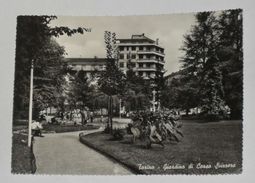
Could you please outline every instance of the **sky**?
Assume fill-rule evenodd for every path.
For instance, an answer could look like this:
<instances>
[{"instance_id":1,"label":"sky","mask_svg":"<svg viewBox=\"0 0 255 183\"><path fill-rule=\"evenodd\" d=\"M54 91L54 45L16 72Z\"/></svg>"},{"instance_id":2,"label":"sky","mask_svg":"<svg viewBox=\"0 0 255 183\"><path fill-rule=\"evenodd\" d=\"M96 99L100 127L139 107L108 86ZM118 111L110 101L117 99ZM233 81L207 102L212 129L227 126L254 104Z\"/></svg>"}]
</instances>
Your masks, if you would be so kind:
<instances>
[{"instance_id":1,"label":"sky","mask_svg":"<svg viewBox=\"0 0 255 183\"><path fill-rule=\"evenodd\" d=\"M61 46L64 46L67 53L66 57L79 57L92 58L96 56L100 58L105 58L106 54L104 40L104 31L116 32L117 38L122 39L131 38L131 35L144 33L148 37L154 40L159 39L159 43L165 50L165 65L164 67L167 71L165 75L170 74L179 70L181 65L180 59L183 55L183 52L179 50L184 41L183 36L191 30L191 26L195 24L194 14L190 13L188 14L153 15L123 16L88 16L84 17L66 16L60 16L55 20L52 21L50 26L67 26L70 28L75 28L80 27L91 28L91 32L86 32L83 34L76 34L70 37L64 35L56 39Z\"/></svg>"}]
</instances>

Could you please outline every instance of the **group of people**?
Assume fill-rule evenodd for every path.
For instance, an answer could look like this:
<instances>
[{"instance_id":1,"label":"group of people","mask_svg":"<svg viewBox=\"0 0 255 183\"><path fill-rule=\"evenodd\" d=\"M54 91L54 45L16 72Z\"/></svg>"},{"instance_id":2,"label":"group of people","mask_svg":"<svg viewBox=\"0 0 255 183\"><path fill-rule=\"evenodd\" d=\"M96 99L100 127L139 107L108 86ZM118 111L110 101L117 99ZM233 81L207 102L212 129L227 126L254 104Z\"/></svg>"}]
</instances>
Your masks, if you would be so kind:
<instances>
[{"instance_id":1,"label":"group of people","mask_svg":"<svg viewBox=\"0 0 255 183\"><path fill-rule=\"evenodd\" d=\"M76 124L80 124L84 125L89 122L91 122L92 124L94 117L93 112L87 110L75 109L74 110L65 112L59 112L53 117L51 117L45 114L46 113L41 114L41 119L45 119L47 123L62 123L66 121L70 121L74 122L75 126Z\"/></svg>"},{"instance_id":2,"label":"group of people","mask_svg":"<svg viewBox=\"0 0 255 183\"><path fill-rule=\"evenodd\" d=\"M183 137L183 134L181 130L182 125L180 121L179 120L180 116L179 116L177 111L173 110L165 112L141 112L135 113L132 115L132 119L133 123L131 126L130 130L133 135L133 140L134 142L137 138L141 138L144 137L148 139L149 139L149 141L147 145L149 146L153 143L161 144L163 146L162 142L167 139L172 140L178 142L181 140L179 139Z\"/></svg>"}]
</instances>

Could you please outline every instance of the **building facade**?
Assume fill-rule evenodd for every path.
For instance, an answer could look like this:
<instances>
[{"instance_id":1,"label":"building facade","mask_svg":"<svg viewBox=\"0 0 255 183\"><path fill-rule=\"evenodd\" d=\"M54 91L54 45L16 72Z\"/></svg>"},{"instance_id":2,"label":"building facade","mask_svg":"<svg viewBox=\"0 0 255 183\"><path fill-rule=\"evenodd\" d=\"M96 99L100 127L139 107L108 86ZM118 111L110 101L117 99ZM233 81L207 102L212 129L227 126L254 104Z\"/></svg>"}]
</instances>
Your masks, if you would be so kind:
<instances>
[{"instance_id":1,"label":"building facade","mask_svg":"<svg viewBox=\"0 0 255 183\"><path fill-rule=\"evenodd\" d=\"M164 48L159 45L159 43L158 39L155 41L147 37L143 34L139 35L132 35L131 38L127 39L119 39L118 38L117 43L119 50L119 67L125 74L130 67L131 67L136 74L143 77L145 79L151 79L155 78L157 72L161 74L165 73L164 72L164 62L165 64L164 56L165 56L164 52Z\"/></svg>"},{"instance_id":2,"label":"building facade","mask_svg":"<svg viewBox=\"0 0 255 183\"><path fill-rule=\"evenodd\" d=\"M165 56L163 47L159 45L158 39L155 41L147 37L143 34L140 35L133 35L128 39L118 39L117 44L119 51L119 67L125 74L130 67L137 75L138 75L146 79L152 79L156 77L156 73L164 75L164 66L165 62L164 58ZM73 71L78 72L76 71L82 70L86 72L88 79L97 71L101 71L105 70L106 66L107 58L66 58L66 61Z\"/></svg>"},{"instance_id":3,"label":"building facade","mask_svg":"<svg viewBox=\"0 0 255 183\"><path fill-rule=\"evenodd\" d=\"M94 74L97 72L103 71L106 69L106 65L107 59L105 58L98 58L94 57L96 58L66 58L66 62L69 67L70 67L73 72L76 72L82 70L86 72L86 76L89 78L92 78L93 74Z\"/></svg>"}]
</instances>

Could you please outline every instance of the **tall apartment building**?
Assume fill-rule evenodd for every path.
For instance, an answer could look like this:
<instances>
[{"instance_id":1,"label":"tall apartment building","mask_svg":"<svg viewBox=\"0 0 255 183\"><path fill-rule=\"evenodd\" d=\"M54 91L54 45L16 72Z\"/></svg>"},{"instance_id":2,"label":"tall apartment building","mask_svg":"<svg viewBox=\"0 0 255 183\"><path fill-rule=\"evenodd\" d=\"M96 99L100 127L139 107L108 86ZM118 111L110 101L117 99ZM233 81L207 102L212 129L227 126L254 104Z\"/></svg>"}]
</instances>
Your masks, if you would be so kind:
<instances>
[{"instance_id":1,"label":"tall apartment building","mask_svg":"<svg viewBox=\"0 0 255 183\"><path fill-rule=\"evenodd\" d=\"M145 79L151 79L155 78L156 74L156 72L158 72L162 74L164 73L164 69L163 69L165 61L164 58L165 54L164 53L164 48L159 45L158 40L158 39L155 41L147 37L143 34L139 35L132 35L130 39L118 39L117 42L118 47L120 52L119 59L119 66L121 70L122 70L125 74L129 67L131 67L136 74L141 76Z\"/></svg>"}]
</instances>

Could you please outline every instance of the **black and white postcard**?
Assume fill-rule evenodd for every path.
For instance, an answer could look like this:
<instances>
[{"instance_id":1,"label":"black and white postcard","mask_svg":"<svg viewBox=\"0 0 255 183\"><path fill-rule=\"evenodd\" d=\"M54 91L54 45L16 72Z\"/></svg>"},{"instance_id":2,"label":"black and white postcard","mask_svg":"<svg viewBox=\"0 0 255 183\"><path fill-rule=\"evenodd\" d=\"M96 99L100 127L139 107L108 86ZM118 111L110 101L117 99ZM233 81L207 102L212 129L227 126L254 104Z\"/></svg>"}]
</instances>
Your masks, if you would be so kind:
<instances>
[{"instance_id":1,"label":"black and white postcard","mask_svg":"<svg viewBox=\"0 0 255 183\"><path fill-rule=\"evenodd\" d=\"M241 174L242 168L243 54L243 9L226 10L164 15L79 17L71 16L17 16L17 23L13 120L12 173L59 174L103 175L158 174Z\"/></svg>"}]
</instances>

